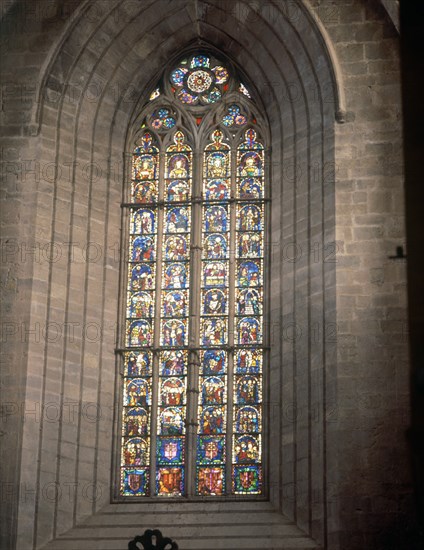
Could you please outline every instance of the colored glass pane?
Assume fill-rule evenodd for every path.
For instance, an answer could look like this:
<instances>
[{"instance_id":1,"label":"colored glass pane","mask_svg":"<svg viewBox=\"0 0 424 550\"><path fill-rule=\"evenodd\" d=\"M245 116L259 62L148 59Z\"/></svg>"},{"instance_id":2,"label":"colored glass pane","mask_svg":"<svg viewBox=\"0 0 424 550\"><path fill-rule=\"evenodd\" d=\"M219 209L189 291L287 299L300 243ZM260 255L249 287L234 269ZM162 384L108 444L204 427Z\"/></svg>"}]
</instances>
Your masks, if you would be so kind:
<instances>
[{"instance_id":1,"label":"colored glass pane","mask_svg":"<svg viewBox=\"0 0 424 550\"><path fill-rule=\"evenodd\" d=\"M238 105L234 104L229 106L226 113L222 119L222 123L227 127L239 127L245 125L247 122L247 117L241 113L241 109Z\"/></svg>"},{"instance_id":2,"label":"colored glass pane","mask_svg":"<svg viewBox=\"0 0 424 550\"><path fill-rule=\"evenodd\" d=\"M250 99L251 99L251 96L245 85L242 83L240 83L239 90L241 93Z\"/></svg>"},{"instance_id":3,"label":"colored glass pane","mask_svg":"<svg viewBox=\"0 0 424 550\"><path fill-rule=\"evenodd\" d=\"M121 477L122 495L146 495L148 490L150 454L150 436L149 423L151 412L152 370L152 355L148 352L133 352L125 354L124 360L124 381L123 414L121 456Z\"/></svg>"},{"instance_id":4,"label":"colored glass pane","mask_svg":"<svg viewBox=\"0 0 424 550\"><path fill-rule=\"evenodd\" d=\"M149 100L152 101L154 100L160 96L160 90L161 89L157 88L151 93Z\"/></svg>"},{"instance_id":5,"label":"colored glass pane","mask_svg":"<svg viewBox=\"0 0 424 550\"><path fill-rule=\"evenodd\" d=\"M215 58L205 55L196 55L187 60L182 60L176 68L170 73L170 82L174 86L173 91L180 102L186 105L211 105L219 101L228 89L228 83L230 79L230 74L227 68L221 65Z\"/></svg>"},{"instance_id":6,"label":"colored glass pane","mask_svg":"<svg viewBox=\"0 0 424 550\"><path fill-rule=\"evenodd\" d=\"M174 113L170 109L162 107L153 112L153 113L150 117L150 124L155 131L161 132L165 132L172 128L176 126L176 119Z\"/></svg>"}]
</instances>

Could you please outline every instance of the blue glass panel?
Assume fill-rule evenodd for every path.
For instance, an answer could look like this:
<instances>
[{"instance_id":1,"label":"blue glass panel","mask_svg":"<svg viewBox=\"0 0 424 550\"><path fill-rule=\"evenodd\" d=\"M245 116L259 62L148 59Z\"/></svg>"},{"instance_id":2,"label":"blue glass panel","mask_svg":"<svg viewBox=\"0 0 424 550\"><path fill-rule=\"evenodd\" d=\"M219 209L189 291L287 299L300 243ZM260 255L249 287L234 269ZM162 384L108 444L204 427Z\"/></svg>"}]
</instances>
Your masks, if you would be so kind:
<instances>
[{"instance_id":1,"label":"blue glass panel","mask_svg":"<svg viewBox=\"0 0 424 550\"><path fill-rule=\"evenodd\" d=\"M147 376L151 375L151 363L150 354L147 352L142 352L140 353L129 353L127 357L126 367L125 372L126 376L131 377L143 376Z\"/></svg>"},{"instance_id":2,"label":"blue glass panel","mask_svg":"<svg viewBox=\"0 0 424 550\"><path fill-rule=\"evenodd\" d=\"M164 279L164 288L169 289L176 289L187 288L187 268L185 264L181 263L174 263L170 264L165 264Z\"/></svg>"},{"instance_id":3,"label":"blue glass panel","mask_svg":"<svg viewBox=\"0 0 424 550\"><path fill-rule=\"evenodd\" d=\"M127 496L141 496L146 494L147 490L149 475L149 469L122 469L122 482L123 494Z\"/></svg>"},{"instance_id":4,"label":"blue glass panel","mask_svg":"<svg viewBox=\"0 0 424 550\"><path fill-rule=\"evenodd\" d=\"M234 490L236 494L258 494L261 490L261 467L258 465L247 465L245 466L234 466L233 470Z\"/></svg>"},{"instance_id":5,"label":"blue glass panel","mask_svg":"<svg viewBox=\"0 0 424 550\"><path fill-rule=\"evenodd\" d=\"M183 464L184 460L184 437L158 437L157 444L157 452L158 464L163 465Z\"/></svg>"},{"instance_id":6,"label":"blue glass panel","mask_svg":"<svg viewBox=\"0 0 424 550\"><path fill-rule=\"evenodd\" d=\"M198 436L197 457L198 463L202 464L206 464L221 463L225 461L225 436Z\"/></svg>"},{"instance_id":7,"label":"blue glass panel","mask_svg":"<svg viewBox=\"0 0 424 550\"><path fill-rule=\"evenodd\" d=\"M222 350L208 350L204 352L203 358L202 369L203 374L208 375L213 375L222 374L226 372L226 352Z\"/></svg>"}]
</instances>

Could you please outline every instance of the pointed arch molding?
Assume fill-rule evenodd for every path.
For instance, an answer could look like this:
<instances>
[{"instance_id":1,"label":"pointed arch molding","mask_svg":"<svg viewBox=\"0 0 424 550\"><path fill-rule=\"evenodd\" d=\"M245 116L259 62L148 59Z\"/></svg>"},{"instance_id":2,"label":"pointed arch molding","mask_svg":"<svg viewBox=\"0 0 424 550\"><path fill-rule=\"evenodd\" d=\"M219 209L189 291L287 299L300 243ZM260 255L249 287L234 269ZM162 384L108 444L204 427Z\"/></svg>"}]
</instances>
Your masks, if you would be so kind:
<instances>
[{"instance_id":1,"label":"pointed arch molding","mask_svg":"<svg viewBox=\"0 0 424 550\"><path fill-rule=\"evenodd\" d=\"M341 73L329 39L306 2L207 0L125 0L90 1L80 3L46 64L34 123L39 126L40 162L50 169L38 192L35 233L48 244L59 240L65 243L97 242L101 253L95 261L72 261L79 248L68 248L61 261L34 264L34 281L43 281L44 310L35 304L31 312L31 325L54 323L85 327L97 322L103 327L98 339L72 339L68 331L59 342L45 341L41 353L39 343L28 343L28 377L32 385L27 398L42 404L57 399L61 405L75 401L83 409L87 403L97 403L103 413L98 423L81 416L70 426L65 421L51 424L42 417L39 425L23 424L22 476L36 481L34 498L19 502L18 546L40 547L110 502L111 473L114 469L111 434L114 424L114 404L120 399L114 354L119 311L120 265L116 254L121 237L121 213L124 179L123 160L137 115L164 69L191 45L207 47L230 59L252 87L255 98L261 99L270 128L272 205L271 211L270 324L272 335L269 396L271 414L269 439L274 445L269 454L270 498L273 504L311 536L326 545L328 529L337 530L333 501L330 520L328 495L337 471L337 456L327 451L332 434L328 411L335 410L336 386L334 347L326 331L335 320L335 263L314 260L335 237L334 156L334 125L345 109ZM52 501L44 499L43 488L50 483L102 484L95 500L76 490L75 499ZM308 253L313 238L315 257Z\"/></svg>"},{"instance_id":2,"label":"pointed arch molding","mask_svg":"<svg viewBox=\"0 0 424 550\"><path fill-rule=\"evenodd\" d=\"M80 54L85 49L93 49L93 44L97 45L98 34L109 21L125 20L132 25L148 10L152 8L151 4L140 6L136 11L131 4L138 4L132 0L120 4L113 0L103 3L109 7L100 19L98 10L91 14L93 0L84 0L75 10L67 22L64 29L52 49L52 54L46 58L41 69L40 85L37 90L38 95L33 114L33 134L37 134L43 121L42 114L45 101L52 93L56 95L63 90L61 81L65 75L62 70L63 52L71 52L74 35L79 35ZM282 9L272 0L267 4L269 13L273 10L279 14L279 20L272 30L277 31L282 22L297 33L302 50L307 53L311 64L320 59L325 59L329 73L329 79L326 84L328 94L330 82L333 89L331 93L335 117L338 122L345 122L346 104L342 70L331 38L309 0L298 0L288 3L291 7ZM226 1L216 0L186 0L186 8L192 22L194 17L198 19L191 32L187 32L186 43L192 41L214 44L214 40L209 39L212 29L205 26L202 16L215 5L217 10L221 12L221 20L226 17ZM233 43L238 41L241 29L259 20L266 20L266 10L258 8L261 4L257 1L245 0L238 4L238 9L229 9L229 15L244 14L245 22L235 20L235 27L221 33ZM111 50L113 42L125 42L125 48L130 52L138 48L136 35L132 46L122 28L114 30L113 39L109 45L103 44L103 50L95 49L100 59ZM172 35L160 36L160 24L153 24L158 34L157 47L172 47L172 37L178 33L177 28ZM296 29L296 25L303 17L308 20L308 26L319 43L318 48L307 32L303 34ZM87 18L91 23L88 36L82 36L77 27ZM147 80L154 80L155 76L148 79L146 72L142 77L140 92L143 96ZM141 24L138 44L142 44L146 28ZM267 44L267 35L255 37L255 41ZM134 87L137 79L128 79L127 87ZM92 65L92 73L87 73L88 78L94 78L96 66ZM144 73L143 59L141 55L139 71ZM180 17L170 9L169 17ZM281 39L284 44L286 32L281 32ZM125 4L130 5L130 14L125 11ZM286 48L290 51L290 44L286 44ZM253 43L252 54L255 48Z\"/></svg>"}]
</instances>

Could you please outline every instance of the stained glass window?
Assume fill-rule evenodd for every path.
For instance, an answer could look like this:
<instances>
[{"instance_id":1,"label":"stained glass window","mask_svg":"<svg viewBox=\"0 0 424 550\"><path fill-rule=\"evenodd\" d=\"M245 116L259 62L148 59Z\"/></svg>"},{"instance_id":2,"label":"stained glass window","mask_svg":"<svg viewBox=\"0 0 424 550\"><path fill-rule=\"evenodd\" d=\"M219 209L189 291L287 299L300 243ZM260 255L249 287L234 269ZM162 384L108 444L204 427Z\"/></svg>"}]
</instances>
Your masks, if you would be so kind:
<instances>
[{"instance_id":1,"label":"stained glass window","mask_svg":"<svg viewBox=\"0 0 424 550\"><path fill-rule=\"evenodd\" d=\"M266 364L264 322L264 283L266 211L266 158L263 138L264 124L258 123L258 109L234 68L206 53L200 52L183 59L164 75L163 86L155 88L140 118L142 123L133 146L128 201L123 205L128 213L128 251L125 338L120 351L123 363L122 423L120 465L120 495L125 496L192 497L223 497L227 495L260 495L264 493L263 468L264 368Z\"/></svg>"}]
</instances>

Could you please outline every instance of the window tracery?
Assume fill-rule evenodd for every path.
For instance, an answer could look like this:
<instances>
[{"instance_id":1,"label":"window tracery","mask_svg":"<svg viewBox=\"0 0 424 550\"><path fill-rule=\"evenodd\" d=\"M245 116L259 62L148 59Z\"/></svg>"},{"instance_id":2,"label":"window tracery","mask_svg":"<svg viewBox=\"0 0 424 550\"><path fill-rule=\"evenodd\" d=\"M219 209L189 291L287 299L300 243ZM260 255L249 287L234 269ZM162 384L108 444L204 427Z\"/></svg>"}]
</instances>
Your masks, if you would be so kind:
<instances>
[{"instance_id":1,"label":"window tracery","mask_svg":"<svg viewBox=\"0 0 424 550\"><path fill-rule=\"evenodd\" d=\"M263 456L264 272L266 215L265 150L255 104L234 69L207 53L196 53L183 59L164 76L163 84L154 90L144 111L133 151L129 203L129 252L125 343L123 348L124 374L120 476L120 494L124 496L196 496L263 495Z\"/></svg>"}]
</instances>

